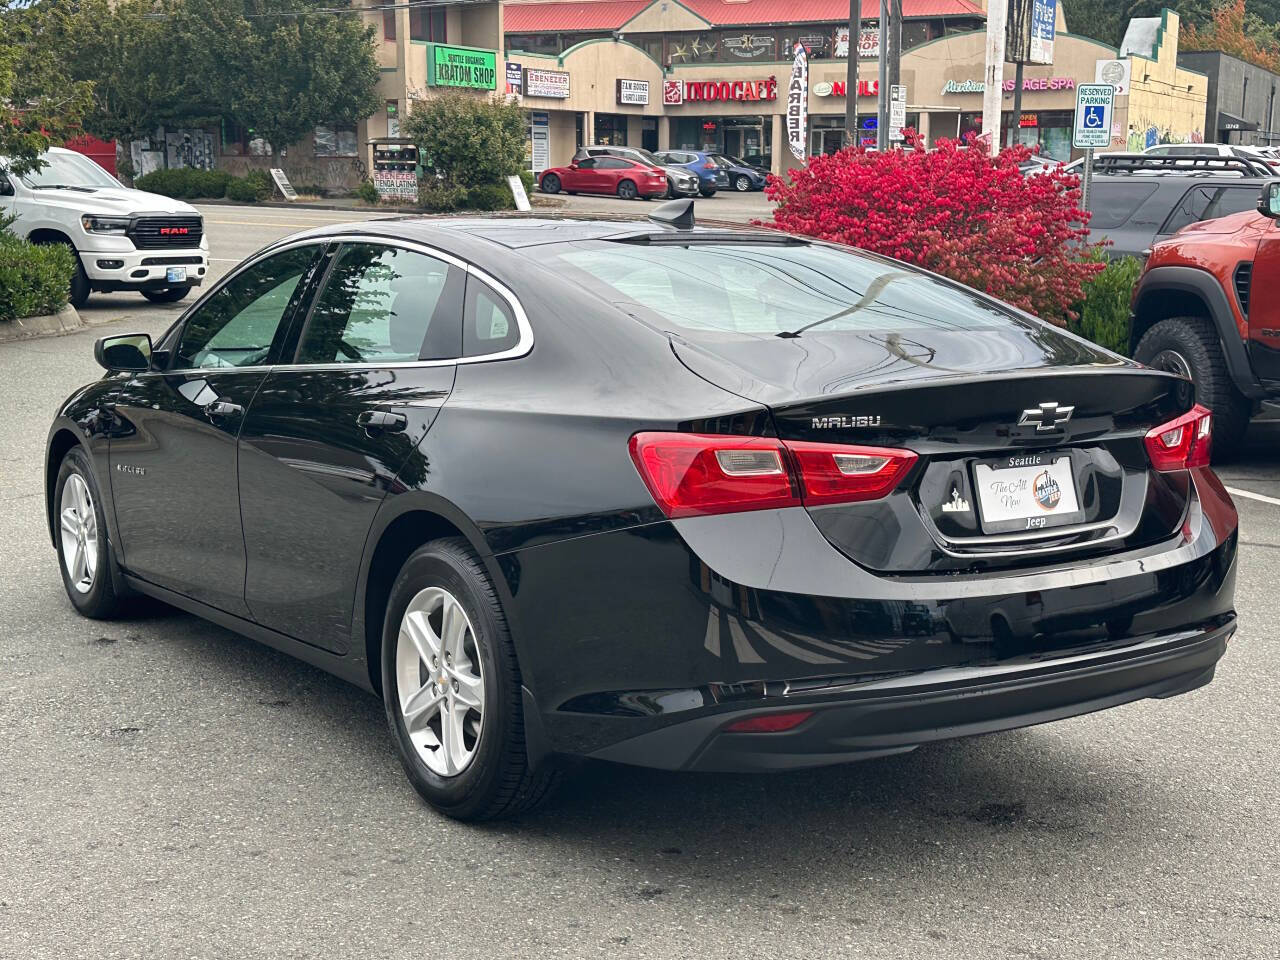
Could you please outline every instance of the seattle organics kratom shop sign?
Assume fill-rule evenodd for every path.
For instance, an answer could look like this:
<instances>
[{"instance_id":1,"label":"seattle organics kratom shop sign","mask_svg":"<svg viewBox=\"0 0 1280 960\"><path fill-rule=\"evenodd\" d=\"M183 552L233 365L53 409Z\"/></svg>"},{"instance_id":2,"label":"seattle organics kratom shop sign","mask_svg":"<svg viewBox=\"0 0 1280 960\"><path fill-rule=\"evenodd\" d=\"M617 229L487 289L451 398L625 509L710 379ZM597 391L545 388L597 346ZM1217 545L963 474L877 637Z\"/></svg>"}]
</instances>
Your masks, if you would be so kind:
<instances>
[{"instance_id":1,"label":"seattle organics kratom shop sign","mask_svg":"<svg viewBox=\"0 0 1280 960\"><path fill-rule=\"evenodd\" d=\"M438 86L490 90L496 89L496 69L497 55L495 50L490 50L431 43L426 45L429 71L428 82L431 86Z\"/></svg>"}]
</instances>

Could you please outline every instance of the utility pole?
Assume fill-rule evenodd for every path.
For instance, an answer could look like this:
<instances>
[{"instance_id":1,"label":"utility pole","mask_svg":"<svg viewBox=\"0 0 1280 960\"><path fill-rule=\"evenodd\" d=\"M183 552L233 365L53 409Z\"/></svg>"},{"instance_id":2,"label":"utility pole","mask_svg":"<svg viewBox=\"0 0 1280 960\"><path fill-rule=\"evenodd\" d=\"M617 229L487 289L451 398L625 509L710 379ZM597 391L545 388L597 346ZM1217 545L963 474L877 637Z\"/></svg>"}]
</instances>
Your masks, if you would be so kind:
<instances>
[{"instance_id":1,"label":"utility pole","mask_svg":"<svg viewBox=\"0 0 1280 960\"><path fill-rule=\"evenodd\" d=\"M887 55L888 59L888 83L890 87L901 84L902 24L903 19L902 0L890 0Z\"/></svg>"},{"instance_id":2,"label":"utility pole","mask_svg":"<svg viewBox=\"0 0 1280 960\"><path fill-rule=\"evenodd\" d=\"M1003 89L1003 74L1005 43L1005 30L1008 12L1007 0L988 0L986 35L982 133L988 142L990 154L996 156L1001 148L1000 124Z\"/></svg>"},{"instance_id":3,"label":"utility pole","mask_svg":"<svg viewBox=\"0 0 1280 960\"><path fill-rule=\"evenodd\" d=\"M846 91L845 125L848 144L856 147L859 142L859 134L857 129L859 46L861 27L861 8L862 0L849 0L849 32Z\"/></svg>"},{"instance_id":4,"label":"utility pole","mask_svg":"<svg viewBox=\"0 0 1280 960\"><path fill-rule=\"evenodd\" d=\"M888 124L889 113L888 102L889 92L888 83L888 0L880 0L879 9L879 55L877 113L877 148L882 151L888 148Z\"/></svg>"},{"instance_id":5,"label":"utility pole","mask_svg":"<svg viewBox=\"0 0 1280 960\"><path fill-rule=\"evenodd\" d=\"M1021 124L1022 99L1024 76L1024 63L1020 60L1016 62L1015 79L1012 119L1009 132L1008 142L1011 147L1016 142L1017 132Z\"/></svg>"}]
</instances>

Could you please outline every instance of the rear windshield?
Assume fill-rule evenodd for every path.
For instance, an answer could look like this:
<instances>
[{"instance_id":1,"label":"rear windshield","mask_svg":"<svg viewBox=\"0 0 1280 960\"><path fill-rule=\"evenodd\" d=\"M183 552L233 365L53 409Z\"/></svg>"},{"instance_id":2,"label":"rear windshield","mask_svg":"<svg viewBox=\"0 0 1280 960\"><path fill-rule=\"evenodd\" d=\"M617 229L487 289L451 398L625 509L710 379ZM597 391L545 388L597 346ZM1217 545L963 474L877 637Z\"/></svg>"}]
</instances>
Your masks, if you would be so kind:
<instances>
[{"instance_id":1,"label":"rear windshield","mask_svg":"<svg viewBox=\"0 0 1280 960\"><path fill-rule=\"evenodd\" d=\"M769 336L815 329L824 332L894 332L925 328L961 331L1022 326L1022 322L975 294L895 263L824 246L747 243L637 244L602 241L569 244L552 244L530 251L558 272L657 327L687 334L714 333Z\"/></svg>"}]
</instances>

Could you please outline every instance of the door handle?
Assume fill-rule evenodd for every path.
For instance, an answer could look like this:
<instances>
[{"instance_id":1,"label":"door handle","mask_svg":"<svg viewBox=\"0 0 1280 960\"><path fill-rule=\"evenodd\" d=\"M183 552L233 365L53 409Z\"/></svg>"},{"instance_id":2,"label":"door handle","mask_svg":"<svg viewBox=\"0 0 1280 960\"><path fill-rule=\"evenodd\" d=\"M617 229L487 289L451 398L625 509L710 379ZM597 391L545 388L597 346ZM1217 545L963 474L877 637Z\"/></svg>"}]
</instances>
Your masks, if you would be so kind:
<instances>
[{"instance_id":1,"label":"door handle","mask_svg":"<svg viewBox=\"0 0 1280 960\"><path fill-rule=\"evenodd\" d=\"M407 418L404 414L380 410L364 410L357 417L357 422L370 437L383 432L391 433L404 431L407 426Z\"/></svg>"},{"instance_id":2,"label":"door handle","mask_svg":"<svg viewBox=\"0 0 1280 960\"><path fill-rule=\"evenodd\" d=\"M244 408L240 405L223 400L216 400L204 405L203 410L208 418L212 421L243 414Z\"/></svg>"}]
</instances>

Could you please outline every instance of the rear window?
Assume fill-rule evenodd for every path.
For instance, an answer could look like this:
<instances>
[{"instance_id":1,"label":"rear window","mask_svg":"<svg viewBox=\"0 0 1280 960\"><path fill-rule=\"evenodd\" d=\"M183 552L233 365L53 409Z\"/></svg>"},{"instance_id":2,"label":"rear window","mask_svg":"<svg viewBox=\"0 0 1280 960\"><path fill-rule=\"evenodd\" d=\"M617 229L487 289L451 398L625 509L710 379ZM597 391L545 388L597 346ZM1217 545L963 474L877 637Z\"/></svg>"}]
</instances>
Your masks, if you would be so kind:
<instances>
[{"instance_id":1,"label":"rear window","mask_svg":"<svg viewBox=\"0 0 1280 960\"><path fill-rule=\"evenodd\" d=\"M639 244L593 241L581 243L547 245L531 252L561 274L659 328L687 334L735 334L762 337L819 327L822 332L896 332L922 329L971 330L1021 325L1021 321L977 295L895 263L824 246L745 243Z\"/></svg>"},{"instance_id":2,"label":"rear window","mask_svg":"<svg viewBox=\"0 0 1280 960\"><path fill-rule=\"evenodd\" d=\"M1128 179L1123 177L1107 178L1096 177L1091 181L1089 206L1093 214L1089 225L1091 229L1116 228L1126 223L1142 203L1157 191L1158 184L1145 181Z\"/></svg>"}]
</instances>

